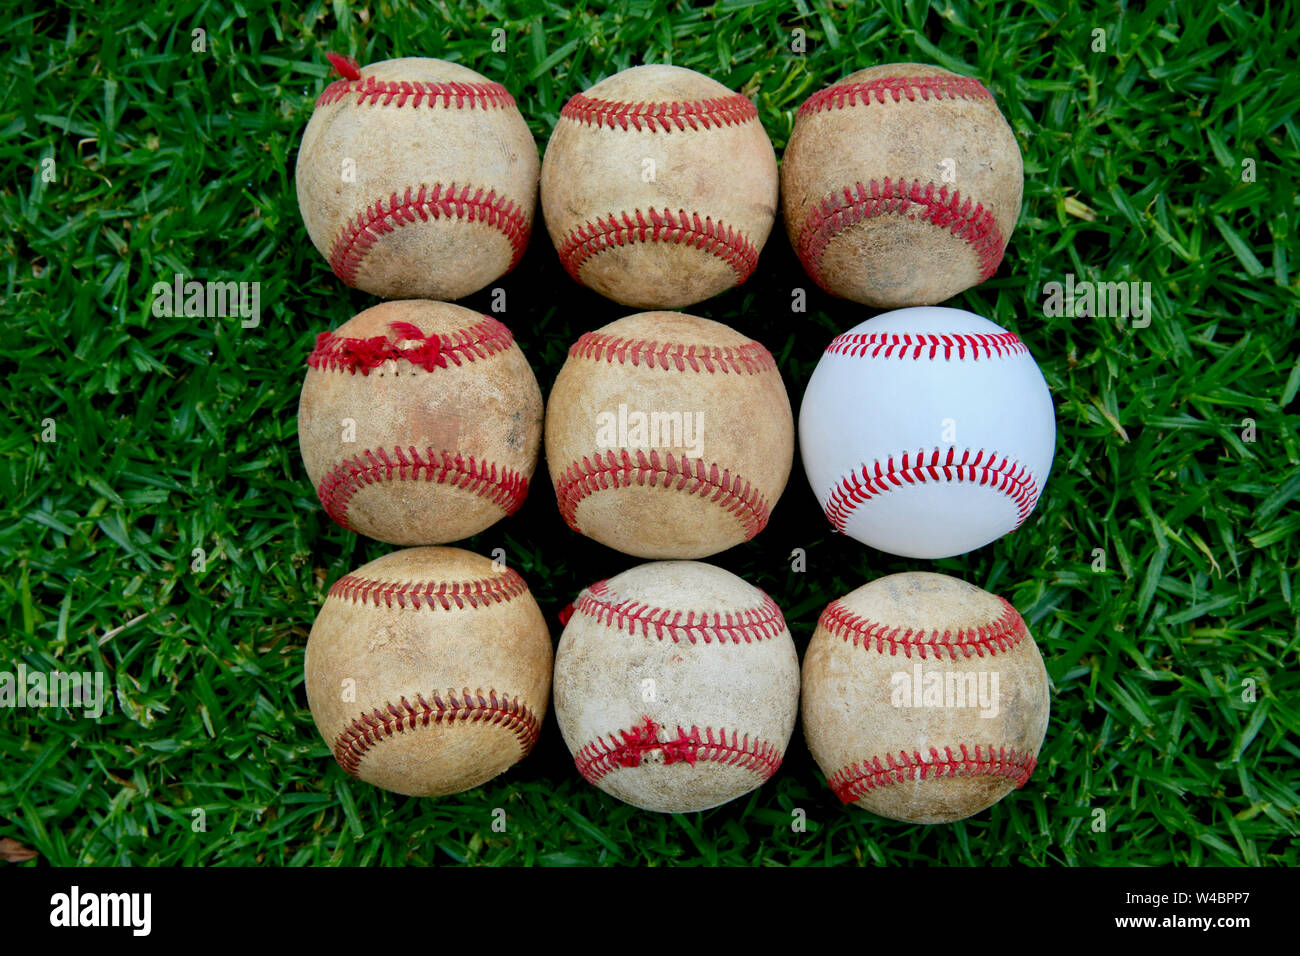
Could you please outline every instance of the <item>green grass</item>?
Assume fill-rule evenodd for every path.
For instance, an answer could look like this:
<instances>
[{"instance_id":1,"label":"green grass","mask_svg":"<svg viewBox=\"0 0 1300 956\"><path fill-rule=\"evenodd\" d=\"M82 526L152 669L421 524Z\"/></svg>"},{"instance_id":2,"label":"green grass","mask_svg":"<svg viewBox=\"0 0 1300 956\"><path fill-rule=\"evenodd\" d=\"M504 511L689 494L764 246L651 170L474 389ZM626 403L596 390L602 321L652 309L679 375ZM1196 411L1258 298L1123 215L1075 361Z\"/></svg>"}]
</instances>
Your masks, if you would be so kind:
<instances>
[{"instance_id":1,"label":"green grass","mask_svg":"<svg viewBox=\"0 0 1300 956\"><path fill-rule=\"evenodd\" d=\"M1064 3L839 5L725 2L706 8L619 2L606 11L534 0L425 15L374 5L181 4L167 17L151 5L110 0L15 13L3 37L3 394L9 425L0 437L2 666L105 672L114 710L97 722L59 710L0 710L0 831L55 864L590 863L1288 865L1298 864L1299 445L1296 252L1300 19L1293 4L1114 7L1083 13ZM1053 714L1037 772L1025 788L967 822L930 828L892 823L836 803L796 731L781 773L758 791L714 811L681 817L639 813L583 783L550 716L535 754L489 786L440 801L401 798L349 779L331 760L308 715L302 681L303 644L328 582L389 548L353 537L324 518L298 459L295 406L312 339L375 301L340 284L308 243L291 181L298 140L335 49L367 61L422 54L457 60L511 87L542 148L568 95L640 61L688 65L752 96L779 153L804 97L854 68L917 59L981 78L995 93L1026 158L1026 204L997 277L952 301L1017 331L1035 354L1056 399L1059 447L1043 501L1021 530L967 556L933 563L894 559L829 534L798 464L767 531L713 560L769 591L783 607L801 652L826 601L886 572L930 567L1006 595L1028 619L1053 681ZM804 276L778 224L754 281L691 310L753 334L777 355L795 405L826 341L872 313L825 296ZM501 546L531 586L558 638L557 613L585 584L636 563L566 530L541 469L525 509L464 545L483 554ZM511 325L547 392L573 338L628 312L570 283L540 229L519 269L505 280ZM1043 316L1043 285L1073 271L1079 278L1151 281L1156 311L1150 326ZM263 322L152 317L149 290L173 275L261 282ZM810 289L807 314L788 311L793 287ZM806 30L807 55L789 52L793 29ZM794 547L807 549L807 573L789 570ZM507 52L491 52L493 28L505 29ZM492 831L495 807L508 811L506 833ZM56 422L57 442L39 441L45 419ZM207 52L190 50L197 27L206 29ZM791 830L794 809L806 812L806 833ZM1106 30L1107 51L1092 51L1095 28ZM1255 182L1242 182L1242 159L1255 161ZM207 552L207 570L192 570L194 548ZM55 181L42 182L42 159L54 159ZM487 311L487 291L465 303Z\"/></svg>"}]
</instances>

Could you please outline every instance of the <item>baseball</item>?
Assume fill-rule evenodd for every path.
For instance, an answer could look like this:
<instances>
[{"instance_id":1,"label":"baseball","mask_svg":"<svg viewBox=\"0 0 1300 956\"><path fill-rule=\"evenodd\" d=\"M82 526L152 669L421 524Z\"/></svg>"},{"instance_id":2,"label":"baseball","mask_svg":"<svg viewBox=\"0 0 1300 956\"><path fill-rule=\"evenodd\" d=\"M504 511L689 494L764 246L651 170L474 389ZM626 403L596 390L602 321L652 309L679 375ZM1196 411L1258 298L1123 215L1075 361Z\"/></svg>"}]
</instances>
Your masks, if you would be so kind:
<instances>
[{"instance_id":1,"label":"baseball","mask_svg":"<svg viewBox=\"0 0 1300 956\"><path fill-rule=\"evenodd\" d=\"M313 720L341 767L351 775L381 788L412 796L440 796L472 789L499 775L530 752L547 708L553 650L543 616L520 575L483 557L455 548L426 547L395 551L337 580L313 625L306 649L305 684Z\"/></svg>"},{"instance_id":2,"label":"baseball","mask_svg":"<svg viewBox=\"0 0 1300 956\"><path fill-rule=\"evenodd\" d=\"M638 308L677 308L701 301L745 281L751 275L774 220L779 190L775 152L750 99L699 73L675 66L651 65L624 70L568 100L545 151L541 176L541 199L547 227L565 269L577 281L622 304Z\"/></svg>"},{"instance_id":3,"label":"baseball","mask_svg":"<svg viewBox=\"0 0 1300 956\"><path fill-rule=\"evenodd\" d=\"M794 433L791 406L773 356L764 346L722 324L681 313L653 312L631 315L581 337L571 348L550 397L545 430L547 460L561 514L571 528L623 553L650 558L694 558L707 556L749 539L763 529L787 481L793 457Z\"/></svg>"},{"instance_id":4,"label":"baseball","mask_svg":"<svg viewBox=\"0 0 1300 956\"><path fill-rule=\"evenodd\" d=\"M384 61L360 68L344 57L329 55L339 77L320 94L303 136L295 171L298 205L312 242L344 283L385 298L458 299L477 291L514 267L527 245L534 213L538 174L537 148L511 94L502 86L461 65L430 58L404 58Z\"/></svg>"},{"instance_id":5,"label":"baseball","mask_svg":"<svg viewBox=\"0 0 1300 956\"><path fill-rule=\"evenodd\" d=\"M455 305L429 301L393 301L367 309L332 332L318 335L301 393L298 417L299 441L306 470L328 515L343 527L392 544L438 544L469 537L517 510L525 499L540 447L543 406L539 387L530 366L507 328L496 320Z\"/></svg>"},{"instance_id":6,"label":"baseball","mask_svg":"<svg viewBox=\"0 0 1300 956\"><path fill-rule=\"evenodd\" d=\"M641 809L672 813L705 810L748 793L769 779L779 767L794 726L799 692L799 667L794 645L779 608L766 594L725 570L699 562L655 562L634 568L581 591L560 641L555 662L554 695L556 716L579 773L598 788Z\"/></svg>"},{"instance_id":7,"label":"baseball","mask_svg":"<svg viewBox=\"0 0 1300 956\"><path fill-rule=\"evenodd\" d=\"M839 531L882 551L915 559L957 556L989 543L1020 526L1032 512L1042 492L1054 456L1055 426L1052 398L1043 377L1028 350L1016 335L973 313L948 308L919 307L882 314L833 339L817 366L805 391L799 422L802 458L809 481L829 521Z\"/></svg>"},{"instance_id":8,"label":"baseball","mask_svg":"<svg viewBox=\"0 0 1300 956\"><path fill-rule=\"evenodd\" d=\"M781 180L784 216L790 240L809 275L827 292L869 305L888 308L935 304L991 277L996 272L1021 208L1024 166L1016 139L990 93L979 81L923 64L890 64L859 71L812 95L798 110L792 135L783 157Z\"/></svg>"},{"instance_id":9,"label":"baseball","mask_svg":"<svg viewBox=\"0 0 1300 956\"><path fill-rule=\"evenodd\" d=\"M890 575L870 582L826 607L807 649L802 672L802 721L809 748L838 799L891 819L916 823L947 823L978 814L1027 781L1035 767L1048 722L1050 703L1047 675L1039 651L1020 614L1002 598L946 575L919 572Z\"/></svg>"}]
</instances>

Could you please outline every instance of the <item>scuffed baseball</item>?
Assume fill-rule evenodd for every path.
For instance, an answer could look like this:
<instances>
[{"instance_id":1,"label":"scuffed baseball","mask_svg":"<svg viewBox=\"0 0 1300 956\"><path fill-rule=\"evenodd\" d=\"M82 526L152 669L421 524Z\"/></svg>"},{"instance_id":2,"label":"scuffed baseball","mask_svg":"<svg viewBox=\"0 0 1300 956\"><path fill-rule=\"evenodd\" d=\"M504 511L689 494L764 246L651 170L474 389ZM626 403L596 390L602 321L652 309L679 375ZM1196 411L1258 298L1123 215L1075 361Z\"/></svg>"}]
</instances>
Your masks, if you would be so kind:
<instances>
[{"instance_id":1,"label":"scuffed baseball","mask_svg":"<svg viewBox=\"0 0 1300 956\"><path fill-rule=\"evenodd\" d=\"M629 316L582 336L571 348L550 396L545 431L547 461L561 514L572 529L625 553L646 558L695 558L707 556L752 538L765 526L788 478L793 456L793 418L784 385L772 354L759 343L722 324L682 313L652 312Z\"/></svg>"},{"instance_id":2,"label":"scuffed baseball","mask_svg":"<svg viewBox=\"0 0 1300 956\"><path fill-rule=\"evenodd\" d=\"M811 376L800 411L799 426L802 460L811 486L832 527L874 548L905 557L940 558L962 554L985 545L1019 527L1034 511L1051 469L1055 439L1054 407L1049 389L1029 350L1015 334L971 312L938 307L920 307L885 313L833 339Z\"/></svg>"},{"instance_id":3,"label":"scuffed baseball","mask_svg":"<svg viewBox=\"0 0 1300 956\"><path fill-rule=\"evenodd\" d=\"M914 823L947 823L978 814L1026 782L1035 767L1051 711L1048 680L1040 653L1020 614L1006 600L947 575L916 572L883 576L832 602L822 614L806 653L802 673L802 722L808 746L837 797L887 818Z\"/></svg>"},{"instance_id":4,"label":"scuffed baseball","mask_svg":"<svg viewBox=\"0 0 1300 956\"><path fill-rule=\"evenodd\" d=\"M827 292L868 305L887 308L936 304L994 275L1019 215L1023 188L1023 166L1018 143L991 94L980 82L930 65L902 63L862 69L813 95L801 106L782 161L781 180L784 217L790 240L810 276Z\"/></svg>"},{"instance_id":5,"label":"scuffed baseball","mask_svg":"<svg viewBox=\"0 0 1300 956\"><path fill-rule=\"evenodd\" d=\"M699 562L655 562L634 568L582 590L558 646L554 675L555 714L581 776L602 790L641 809L663 812L688 812L712 808L753 790L775 774L793 730L799 694L799 667L794 645L779 608L766 594L726 570Z\"/></svg>"},{"instance_id":6,"label":"scuffed baseball","mask_svg":"<svg viewBox=\"0 0 1300 956\"><path fill-rule=\"evenodd\" d=\"M541 199L547 227L564 267L575 280L624 305L640 308L678 308L699 302L745 281L753 272L776 215L778 178L775 152L750 99L699 73L676 66L646 65L619 72L568 100L546 149L541 172Z\"/></svg>"},{"instance_id":7,"label":"scuffed baseball","mask_svg":"<svg viewBox=\"0 0 1300 956\"><path fill-rule=\"evenodd\" d=\"M543 412L541 393L532 370L509 330L496 319L455 305L428 301L393 301L365 310L332 332L318 335L301 393L298 416L299 442L306 470L328 515L343 527L395 545L438 544L467 538L517 510L525 499L540 447Z\"/></svg>"},{"instance_id":8,"label":"scuffed baseball","mask_svg":"<svg viewBox=\"0 0 1300 956\"><path fill-rule=\"evenodd\" d=\"M437 796L460 792L481 785L511 767L532 749L547 709L553 650L543 616L520 575L476 554L455 548L425 547L397 551L369 563L335 582L313 625L305 656L305 688L314 722L340 765L351 775L381 788L412 796Z\"/></svg>"},{"instance_id":9,"label":"scuffed baseball","mask_svg":"<svg viewBox=\"0 0 1300 956\"><path fill-rule=\"evenodd\" d=\"M295 173L299 208L311 240L344 283L385 298L459 299L479 290L514 267L527 245L534 213L539 167L536 144L508 90L464 66L432 58L399 58L360 67L332 55L339 78L324 89L304 132Z\"/></svg>"}]
</instances>

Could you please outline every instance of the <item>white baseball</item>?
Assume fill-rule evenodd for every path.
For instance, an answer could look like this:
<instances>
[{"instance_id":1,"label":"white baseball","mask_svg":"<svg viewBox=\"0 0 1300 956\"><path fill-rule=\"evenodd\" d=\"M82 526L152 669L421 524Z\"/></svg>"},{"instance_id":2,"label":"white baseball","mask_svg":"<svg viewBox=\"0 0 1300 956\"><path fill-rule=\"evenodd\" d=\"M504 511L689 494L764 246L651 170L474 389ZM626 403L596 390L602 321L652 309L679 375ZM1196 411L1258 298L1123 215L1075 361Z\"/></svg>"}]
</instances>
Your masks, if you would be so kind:
<instances>
[{"instance_id":1,"label":"white baseball","mask_svg":"<svg viewBox=\"0 0 1300 956\"><path fill-rule=\"evenodd\" d=\"M879 550L906 557L933 559L958 555L986 545L1016 528L1032 513L1048 477L1055 443L1054 408L1046 382L1026 347L1014 333L967 311L940 307L918 307L884 313L833 339L814 372L804 396L798 427L805 471L829 521L840 531Z\"/></svg>"}]
</instances>

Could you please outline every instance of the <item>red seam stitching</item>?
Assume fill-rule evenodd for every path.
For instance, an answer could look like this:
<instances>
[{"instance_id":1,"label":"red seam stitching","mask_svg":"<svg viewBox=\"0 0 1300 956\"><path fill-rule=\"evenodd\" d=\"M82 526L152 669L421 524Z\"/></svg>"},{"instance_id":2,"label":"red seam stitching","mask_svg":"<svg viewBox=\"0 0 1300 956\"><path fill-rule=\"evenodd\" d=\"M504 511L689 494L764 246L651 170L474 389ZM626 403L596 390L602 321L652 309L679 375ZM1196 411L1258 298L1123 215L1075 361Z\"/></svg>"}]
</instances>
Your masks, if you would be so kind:
<instances>
[{"instance_id":1,"label":"red seam stitching","mask_svg":"<svg viewBox=\"0 0 1300 956\"><path fill-rule=\"evenodd\" d=\"M826 350L826 354L840 354L853 357L931 359L941 357L949 361L954 357L960 360L1011 356L1028 353L1028 349L1014 332L1002 332L989 334L943 334L845 333L834 338Z\"/></svg>"},{"instance_id":2,"label":"red seam stitching","mask_svg":"<svg viewBox=\"0 0 1300 956\"><path fill-rule=\"evenodd\" d=\"M859 182L829 196L811 210L800 231L796 250L809 273L824 289L826 285L821 265L826 248L838 233L861 222L883 215L898 215L927 222L964 240L976 255L980 265L980 282L995 274L1003 256L1005 242L992 212L962 197L958 191L919 181L892 180L887 177L882 181ZM912 206L922 206L919 215Z\"/></svg>"},{"instance_id":3,"label":"red seam stitching","mask_svg":"<svg viewBox=\"0 0 1300 956\"><path fill-rule=\"evenodd\" d=\"M609 740L599 736L579 749L575 756L575 764L580 774L594 784L613 769L639 767L646 754L656 751L662 752L664 764L686 762L693 766L701 761L722 763L729 766L739 766L758 774L764 782L771 778L781 764L782 756L774 745L757 737L742 736L736 731L717 730L693 726L687 730L678 725L676 738L659 740L661 727L648 716L643 716L641 724L609 735Z\"/></svg>"},{"instance_id":4,"label":"red seam stitching","mask_svg":"<svg viewBox=\"0 0 1300 956\"><path fill-rule=\"evenodd\" d=\"M506 515L513 514L521 506L527 495L529 483L527 478L515 470L458 453L426 449L423 459L414 446L394 447L391 456L387 449L367 449L341 462L322 478L317 490L319 499L332 519L348 529L347 510L349 501L362 487L380 481L407 480L449 484L474 493L501 507Z\"/></svg>"},{"instance_id":5,"label":"red seam stitching","mask_svg":"<svg viewBox=\"0 0 1300 956\"><path fill-rule=\"evenodd\" d=\"M985 748L982 756L980 746L976 745L972 757L966 744L960 744L960 758L954 754L952 747L944 747L942 755L937 747L929 747L929 761L924 759L919 750L909 753L905 751L872 757L857 764L852 764L837 771L828 778L828 783L843 803L852 803L872 790L919 778L986 776L1004 777L1013 780L1017 789L1025 784L1036 766L1036 757L1029 754L1018 754L1014 748Z\"/></svg>"},{"instance_id":6,"label":"red seam stitching","mask_svg":"<svg viewBox=\"0 0 1300 956\"><path fill-rule=\"evenodd\" d=\"M493 82L382 81L370 76L360 81L348 78L339 79L329 84L317 98L316 108L343 101L355 93L354 105L434 106L440 105L446 108L502 108L515 105L515 99L503 85Z\"/></svg>"},{"instance_id":7,"label":"red seam stitching","mask_svg":"<svg viewBox=\"0 0 1300 956\"><path fill-rule=\"evenodd\" d=\"M361 758L372 748L392 735L432 724L473 723L488 723L502 727L514 734L521 748L521 756L528 754L538 738L539 726L534 712L515 697L508 698L491 690L485 698L481 690L471 693L467 687L458 699L454 691L448 691L446 701L438 694L433 695L431 703L418 694L414 706L403 696L397 706L391 703L355 718L336 737L333 748L336 760L348 774L357 777Z\"/></svg>"},{"instance_id":8,"label":"red seam stitching","mask_svg":"<svg viewBox=\"0 0 1300 956\"><path fill-rule=\"evenodd\" d=\"M414 195L410 186L401 198L394 192L388 200L380 199L344 224L331 246L329 260L334 273L348 285L355 285L357 269L381 235L393 232L397 228L420 221L447 219L484 223L500 231L512 245L512 259L507 271L517 265L527 245L531 227L528 219L517 204L491 190L485 192L483 188L446 186L440 183L432 186L420 185Z\"/></svg>"},{"instance_id":9,"label":"red seam stitching","mask_svg":"<svg viewBox=\"0 0 1300 956\"><path fill-rule=\"evenodd\" d=\"M453 606L459 609L485 607L491 604L504 603L528 591L527 585L516 571L508 567L503 573L490 578L451 582L440 581L406 582L374 580L348 574L336 581L329 590L328 596L335 599L387 608L406 607L450 610Z\"/></svg>"},{"instance_id":10,"label":"red seam stitching","mask_svg":"<svg viewBox=\"0 0 1300 956\"><path fill-rule=\"evenodd\" d=\"M590 97L580 93L573 96L562 109L561 117L584 124L626 130L631 127L639 131L665 132L708 129L756 120L758 115L755 105L745 96L738 94L689 102L624 102Z\"/></svg>"},{"instance_id":11,"label":"red seam stitching","mask_svg":"<svg viewBox=\"0 0 1300 956\"><path fill-rule=\"evenodd\" d=\"M758 490L729 471L699 459L680 457L654 450L648 454L636 449L635 457L626 449L617 453L613 450L574 462L561 475L556 487L558 505L565 521L573 530L582 532L576 523L576 513L579 503L598 491L635 485L670 488L706 498L722 507L742 522L747 540L752 539L768 522L771 508Z\"/></svg>"},{"instance_id":12,"label":"red seam stitching","mask_svg":"<svg viewBox=\"0 0 1300 956\"><path fill-rule=\"evenodd\" d=\"M905 657L912 658L914 649L922 661L929 655L941 659L945 652L956 661L959 649L965 658L991 656L1010 650L1021 643L1027 634L1026 625L1021 616L1011 604L999 596L1003 609L997 619L974 628L962 628L941 631L890 626L855 613L839 600L833 600L822 613L817 625L857 647L866 649L895 656L901 651Z\"/></svg>"},{"instance_id":13,"label":"red seam stitching","mask_svg":"<svg viewBox=\"0 0 1300 956\"><path fill-rule=\"evenodd\" d=\"M870 104L873 100L877 103L899 102L904 98L910 101L936 99L993 99L991 92L973 77L935 75L919 77L884 77L865 82L858 82L835 85L812 94L799 108L797 116L802 117L818 111Z\"/></svg>"},{"instance_id":14,"label":"red seam stitching","mask_svg":"<svg viewBox=\"0 0 1300 956\"><path fill-rule=\"evenodd\" d=\"M741 233L719 221L680 209L676 214L666 208L661 211L652 208L645 214L640 209L610 215L576 228L560 243L557 251L565 269L576 281L580 281L579 272L588 260L613 247L646 242L668 242L687 245L723 260L736 272L736 285L743 283L755 270L759 254L757 248Z\"/></svg>"},{"instance_id":15,"label":"red seam stitching","mask_svg":"<svg viewBox=\"0 0 1300 956\"><path fill-rule=\"evenodd\" d=\"M641 339L630 339L592 331L581 336L569 351L570 357L597 360L672 370L754 374L775 369L775 357L761 344L753 340L737 347L701 346Z\"/></svg>"},{"instance_id":16,"label":"red seam stitching","mask_svg":"<svg viewBox=\"0 0 1300 956\"><path fill-rule=\"evenodd\" d=\"M950 447L945 454L937 447L926 462L923 451L912 455L904 451L897 467L891 455L883 465L877 460L846 476L831 492L824 509L826 516L839 531L844 532L849 517L859 504L906 484L916 484L943 479L959 482L974 482L981 486L990 486L1012 498L1017 508L1017 529L1031 513L1039 497L1039 490L1035 480L1023 464L982 449L974 453L969 449L963 451L959 461L956 457L956 448Z\"/></svg>"},{"instance_id":17,"label":"red seam stitching","mask_svg":"<svg viewBox=\"0 0 1300 956\"><path fill-rule=\"evenodd\" d=\"M656 607L633 600L622 600L608 587L608 580L602 580L585 589L573 606L575 611L593 618L600 623L631 634L655 638L662 642L667 637L679 644L683 638L690 643L751 643L775 637L783 632L786 626L782 612L770 596L760 590L761 602L758 607L725 612L698 612Z\"/></svg>"},{"instance_id":18,"label":"red seam stitching","mask_svg":"<svg viewBox=\"0 0 1300 956\"><path fill-rule=\"evenodd\" d=\"M426 335L414 325L401 322L390 323L389 327L396 339L385 336L366 338L342 337L330 332L318 334L314 348L307 361L308 366L321 371L360 372L364 375L388 361L405 360L428 371L451 364L458 366L505 351L513 344L513 337L507 326L485 314L482 321L447 333ZM402 348L397 345L398 341L419 339L425 343L419 346Z\"/></svg>"}]
</instances>

